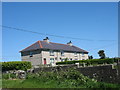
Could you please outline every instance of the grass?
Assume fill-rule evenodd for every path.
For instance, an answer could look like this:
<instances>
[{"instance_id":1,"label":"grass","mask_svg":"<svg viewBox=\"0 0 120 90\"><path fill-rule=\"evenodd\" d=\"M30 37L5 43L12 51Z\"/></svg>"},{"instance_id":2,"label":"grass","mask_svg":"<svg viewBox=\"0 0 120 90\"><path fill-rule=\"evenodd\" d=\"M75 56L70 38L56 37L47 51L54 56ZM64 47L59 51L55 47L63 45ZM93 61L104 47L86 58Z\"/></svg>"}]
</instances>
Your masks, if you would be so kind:
<instances>
[{"instance_id":1,"label":"grass","mask_svg":"<svg viewBox=\"0 0 120 90\"><path fill-rule=\"evenodd\" d=\"M115 84L111 84L107 83L97 82L97 81L93 79L89 79L89 78L84 76L80 73L72 69L71 69L67 71L62 72L64 71L58 72L40 72L36 74L28 74L26 79L25 80L15 79L17 80L12 80L6 79L6 76L5 79L3 77L2 86L4 88L120 88L120 85Z\"/></svg>"},{"instance_id":2,"label":"grass","mask_svg":"<svg viewBox=\"0 0 120 90\"><path fill-rule=\"evenodd\" d=\"M52 86L54 86L52 81L52 84L50 83L51 81L49 81L49 83L46 87L45 84L43 82L39 82L35 80L3 80L3 86L2 84L3 88L43 88L47 87L45 88L49 87L50 88Z\"/></svg>"},{"instance_id":3,"label":"grass","mask_svg":"<svg viewBox=\"0 0 120 90\"><path fill-rule=\"evenodd\" d=\"M3 80L2 83L3 83L2 86L4 88L120 88L118 85L112 84L101 83L93 84L94 85L90 84L89 86L91 87L88 87L88 85L83 85L77 86L69 84L72 82L66 82L68 83L64 82L61 82L59 85L58 82L54 80L49 80L51 81L44 82L41 80L42 81L32 80Z\"/></svg>"}]
</instances>

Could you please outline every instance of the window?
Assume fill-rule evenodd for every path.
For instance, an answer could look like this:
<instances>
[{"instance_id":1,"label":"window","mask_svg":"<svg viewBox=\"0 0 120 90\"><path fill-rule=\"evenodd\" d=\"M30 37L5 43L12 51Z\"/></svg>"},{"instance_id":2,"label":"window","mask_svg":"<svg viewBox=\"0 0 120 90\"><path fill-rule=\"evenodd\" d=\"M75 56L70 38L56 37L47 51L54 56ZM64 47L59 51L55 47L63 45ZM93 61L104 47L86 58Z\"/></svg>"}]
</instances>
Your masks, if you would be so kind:
<instances>
[{"instance_id":1,"label":"window","mask_svg":"<svg viewBox=\"0 0 120 90\"><path fill-rule=\"evenodd\" d=\"M64 51L61 51L61 56L64 56Z\"/></svg>"},{"instance_id":2,"label":"window","mask_svg":"<svg viewBox=\"0 0 120 90\"><path fill-rule=\"evenodd\" d=\"M64 62L64 59L61 59L61 62Z\"/></svg>"},{"instance_id":3,"label":"window","mask_svg":"<svg viewBox=\"0 0 120 90\"><path fill-rule=\"evenodd\" d=\"M72 61L72 58L69 59Z\"/></svg>"},{"instance_id":4,"label":"window","mask_svg":"<svg viewBox=\"0 0 120 90\"><path fill-rule=\"evenodd\" d=\"M77 52L76 53L75 51L74 56L77 57Z\"/></svg>"},{"instance_id":5,"label":"window","mask_svg":"<svg viewBox=\"0 0 120 90\"><path fill-rule=\"evenodd\" d=\"M57 57L55 57L55 60L57 60Z\"/></svg>"},{"instance_id":6,"label":"window","mask_svg":"<svg viewBox=\"0 0 120 90\"><path fill-rule=\"evenodd\" d=\"M65 59L64 58L60 58L61 62L65 61Z\"/></svg>"},{"instance_id":7,"label":"window","mask_svg":"<svg viewBox=\"0 0 120 90\"><path fill-rule=\"evenodd\" d=\"M50 58L50 63L53 64L54 64L54 58Z\"/></svg>"},{"instance_id":8,"label":"window","mask_svg":"<svg viewBox=\"0 0 120 90\"><path fill-rule=\"evenodd\" d=\"M54 56L54 53L51 49L50 52L50 56Z\"/></svg>"},{"instance_id":9,"label":"window","mask_svg":"<svg viewBox=\"0 0 120 90\"><path fill-rule=\"evenodd\" d=\"M33 57L33 52L30 51L30 57Z\"/></svg>"},{"instance_id":10,"label":"window","mask_svg":"<svg viewBox=\"0 0 120 90\"><path fill-rule=\"evenodd\" d=\"M84 56L84 53L82 53L82 56Z\"/></svg>"}]
</instances>

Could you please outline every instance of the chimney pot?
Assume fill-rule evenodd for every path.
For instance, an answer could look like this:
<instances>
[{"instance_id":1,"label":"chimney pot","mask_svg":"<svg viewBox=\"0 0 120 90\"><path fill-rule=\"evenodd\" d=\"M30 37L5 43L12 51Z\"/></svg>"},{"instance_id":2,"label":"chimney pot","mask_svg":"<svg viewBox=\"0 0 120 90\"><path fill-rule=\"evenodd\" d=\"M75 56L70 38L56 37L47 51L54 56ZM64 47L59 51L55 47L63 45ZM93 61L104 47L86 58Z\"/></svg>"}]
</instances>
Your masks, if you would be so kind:
<instances>
[{"instance_id":1,"label":"chimney pot","mask_svg":"<svg viewBox=\"0 0 120 90\"><path fill-rule=\"evenodd\" d=\"M47 36L45 39L42 40L48 43L49 43L49 38Z\"/></svg>"},{"instance_id":2,"label":"chimney pot","mask_svg":"<svg viewBox=\"0 0 120 90\"><path fill-rule=\"evenodd\" d=\"M70 41L66 44L72 46L72 42Z\"/></svg>"}]
</instances>

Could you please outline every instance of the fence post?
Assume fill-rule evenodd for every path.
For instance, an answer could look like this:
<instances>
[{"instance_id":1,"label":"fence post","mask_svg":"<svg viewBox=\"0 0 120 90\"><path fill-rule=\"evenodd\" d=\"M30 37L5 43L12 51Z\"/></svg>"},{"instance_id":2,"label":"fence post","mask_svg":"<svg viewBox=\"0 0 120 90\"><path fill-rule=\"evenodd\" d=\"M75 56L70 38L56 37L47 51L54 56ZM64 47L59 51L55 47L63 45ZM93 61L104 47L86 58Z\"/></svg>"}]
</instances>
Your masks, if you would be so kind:
<instances>
[{"instance_id":1,"label":"fence post","mask_svg":"<svg viewBox=\"0 0 120 90\"><path fill-rule=\"evenodd\" d=\"M83 67L85 67L85 63L83 63Z\"/></svg>"},{"instance_id":2,"label":"fence post","mask_svg":"<svg viewBox=\"0 0 120 90\"><path fill-rule=\"evenodd\" d=\"M76 67L79 68L79 63L74 63L78 66Z\"/></svg>"}]
</instances>

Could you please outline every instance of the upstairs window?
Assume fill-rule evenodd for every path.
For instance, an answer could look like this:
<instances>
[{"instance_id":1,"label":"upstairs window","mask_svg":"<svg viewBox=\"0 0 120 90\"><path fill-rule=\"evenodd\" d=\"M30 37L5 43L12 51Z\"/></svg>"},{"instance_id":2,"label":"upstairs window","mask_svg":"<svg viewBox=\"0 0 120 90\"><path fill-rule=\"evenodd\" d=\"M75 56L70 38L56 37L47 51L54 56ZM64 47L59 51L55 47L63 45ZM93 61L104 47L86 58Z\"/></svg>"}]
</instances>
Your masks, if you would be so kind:
<instances>
[{"instance_id":1,"label":"upstairs window","mask_svg":"<svg viewBox=\"0 0 120 90\"><path fill-rule=\"evenodd\" d=\"M76 53L75 51L74 56L77 57L77 52Z\"/></svg>"},{"instance_id":2,"label":"upstairs window","mask_svg":"<svg viewBox=\"0 0 120 90\"><path fill-rule=\"evenodd\" d=\"M84 53L82 53L82 56L84 56Z\"/></svg>"},{"instance_id":3,"label":"upstairs window","mask_svg":"<svg viewBox=\"0 0 120 90\"><path fill-rule=\"evenodd\" d=\"M54 51L50 50L50 56L54 56Z\"/></svg>"},{"instance_id":4,"label":"upstairs window","mask_svg":"<svg viewBox=\"0 0 120 90\"><path fill-rule=\"evenodd\" d=\"M30 57L33 57L33 52L30 51Z\"/></svg>"},{"instance_id":5,"label":"upstairs window","mask_svg":"<svg viewBox=\"0 0 120 90\"><path fill-rule=\"evenodd\" d=\"M64 51L61 51L61 56L64 56Z\"/></svg>"}]
</instances>

